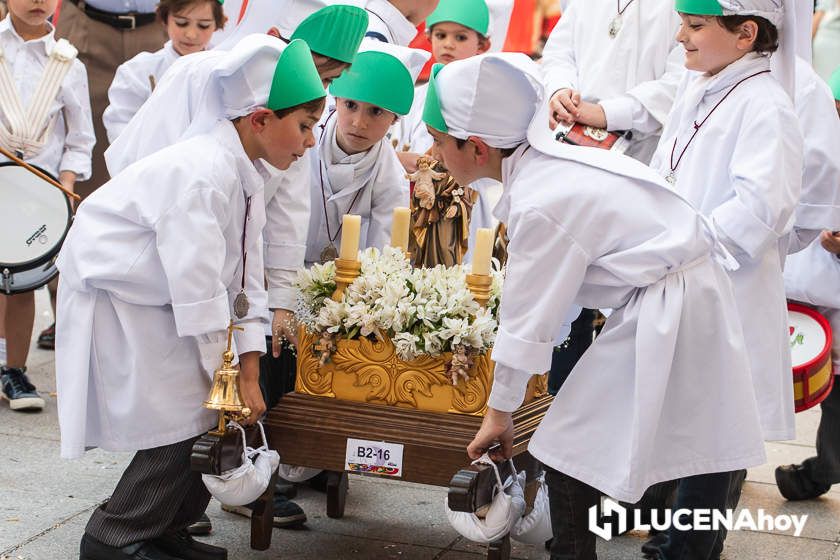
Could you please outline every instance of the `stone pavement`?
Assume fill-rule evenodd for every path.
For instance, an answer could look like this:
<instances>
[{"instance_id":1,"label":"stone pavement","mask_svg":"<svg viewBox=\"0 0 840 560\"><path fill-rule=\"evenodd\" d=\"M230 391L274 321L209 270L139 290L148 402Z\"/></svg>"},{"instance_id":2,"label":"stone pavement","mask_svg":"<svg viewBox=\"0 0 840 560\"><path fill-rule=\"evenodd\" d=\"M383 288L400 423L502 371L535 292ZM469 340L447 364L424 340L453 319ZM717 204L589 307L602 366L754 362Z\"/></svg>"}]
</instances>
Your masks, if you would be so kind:
<instances>
[{"instance_id":1,"label":"stone pavement","mask_svg":"<svg viewBox=\"0 0 840 560\"><path fill-rule=\"evenodd\" d=\"M79 461L65 461L58 457L59 430L57 422L53 353L33 349L29 365L32 379L47 399L46 410L40 414L13 413L3 401L0 407L0 560L70 560L78 557L78 544L90 512L108 497L131 455L92 451ZM326 517L324 495L302 488L296 500L310 517L304 530L274 530L272 548L264 553L248 549L248 520L219 510L219 503L212 501L208 511L215 527L207 542L228 546L231 560L272 559L296 560L371 559L477 560L484 557L483 548L460 538L448 524L443 509L445 489L395 481L352 476L345 518L337 520ZM740 504L754 511L763 507L768 513L809 514L802 537L776 532L731 532L724 555L727 560L774 559L817 560L840 560L840 485L822 498L808 503L788 503L778 493L773 482L773 469L777 464L797 462L812 454L819 413L818 408L797 416L799 438L792 442L767 444L769 464L750 471ZM599 558L607 560L638 559L642 533L631 534L598 545ZM513 557L521 559L544 559L549 557L542 548L514 544ZM37 293L38 309L35 333L50 323L45 290Z\"/></svg>"}]
</instances>

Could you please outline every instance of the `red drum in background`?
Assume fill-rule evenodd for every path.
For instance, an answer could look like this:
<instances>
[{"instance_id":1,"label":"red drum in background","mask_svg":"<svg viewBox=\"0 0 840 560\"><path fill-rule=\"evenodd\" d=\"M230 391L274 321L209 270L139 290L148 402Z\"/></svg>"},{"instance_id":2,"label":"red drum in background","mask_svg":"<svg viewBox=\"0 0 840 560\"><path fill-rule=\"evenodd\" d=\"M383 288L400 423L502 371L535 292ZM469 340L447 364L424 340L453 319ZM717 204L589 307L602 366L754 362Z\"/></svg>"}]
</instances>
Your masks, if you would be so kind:
<instances>
[{"instance_id":1,"label":"red drum in background","mask_svg":"<svg viewBox=\"0 0 840 560\"><path fill-rule=\"evenodd\" d=\"M790 345L793 369L795 409L797 413L808 409L822 402L829 394L833 386L831 350L832 342L832 332L828 320L814 309L798 303L788 302Z\"/></svg>"}]
</instances>

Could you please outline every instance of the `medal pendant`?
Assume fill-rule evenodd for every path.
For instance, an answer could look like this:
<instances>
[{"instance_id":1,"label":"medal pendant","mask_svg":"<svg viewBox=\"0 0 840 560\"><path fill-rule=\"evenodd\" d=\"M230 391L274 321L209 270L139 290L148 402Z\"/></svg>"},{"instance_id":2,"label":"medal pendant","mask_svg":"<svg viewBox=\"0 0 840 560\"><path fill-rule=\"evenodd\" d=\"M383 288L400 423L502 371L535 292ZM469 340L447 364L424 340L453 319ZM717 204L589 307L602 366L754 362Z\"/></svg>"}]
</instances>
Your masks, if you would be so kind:
<instances>
[{"instance_id":1,"label":"medal pendant","mask_svg":"<svg viewBox=\"0 0 840 560\"><path fill-rule=\"evenodd\" d=\"M321 251L320 256L321 263L325 263L329 261L335 260L339 255L337 248L331 243Z\"/></svg>"},{"instance_id":2,"label":"medal pendant","mask_svg":"<svg viewBox=\"0 0 840 560\"><path fill-rule=\"evenodd\" d=\"M676 176L674 171L671 171L665 178L667 182L671 185L675 185L676 183Z\"/></svg>"},{"instance_id":3,"label":"medal pendant","mask_svg":"<svg viewBox=\"0 0 840 560\"><path fill-rule=\"evenodd\" d=\"M244 291L240 291L240 292L235 298L233 307L235 316L240 319L244 318L248 314L249 308L249 302L247 297Z\"/></svg>"},{"instance_id":4,"label":"medal pendant","mask_svg":"<svg viewBox=\"0 0 840 560\"><path fill-rule=\"evenodd\" d=\"M623 19L621 14L617 14L613 19L610 24L609 29L609 34L610 38L615 39L621 29L622 25L622 19Z\"/></svg>"}]
</instances>

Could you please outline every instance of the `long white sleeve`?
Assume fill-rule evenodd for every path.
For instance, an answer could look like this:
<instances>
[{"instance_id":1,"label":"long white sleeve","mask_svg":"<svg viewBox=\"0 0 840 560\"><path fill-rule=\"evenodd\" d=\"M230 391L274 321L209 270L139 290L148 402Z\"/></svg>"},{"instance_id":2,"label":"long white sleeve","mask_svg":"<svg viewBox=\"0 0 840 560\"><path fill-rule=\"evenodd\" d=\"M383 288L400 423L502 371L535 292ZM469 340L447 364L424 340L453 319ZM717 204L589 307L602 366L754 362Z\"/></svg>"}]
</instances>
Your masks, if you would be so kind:
<instances>
[{"instance_id":1,"label":"long white sleeve","mask_svg":"<svg viewBox=\"0 0 840 560\"><path fill-rule=\"evenodd\" d=\"M500 310L500 324L492 355L496 365L493 385L488 403L490 407L503 411L513 411L522 403L530 376L546 372L550 368L555 339L582 283L590 259L585 250L559 225L536 209L526 209L523 213L512 214L510 223L512 235L508 249L509 254Z\"/></svg>"}]
</instances>

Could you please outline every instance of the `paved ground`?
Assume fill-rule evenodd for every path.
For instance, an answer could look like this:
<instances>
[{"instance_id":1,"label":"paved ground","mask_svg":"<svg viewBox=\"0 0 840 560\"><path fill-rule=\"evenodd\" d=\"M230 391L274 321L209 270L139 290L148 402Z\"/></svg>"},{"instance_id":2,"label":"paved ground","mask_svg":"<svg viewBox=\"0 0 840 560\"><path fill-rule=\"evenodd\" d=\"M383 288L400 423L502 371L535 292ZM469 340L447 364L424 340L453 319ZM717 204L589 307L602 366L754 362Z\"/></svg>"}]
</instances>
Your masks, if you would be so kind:
<instances>
[{"instance_id":1,"label":"paved ground","mask_svg":"<svg viewBox=\"0 0 840 560\"><path fill-rule=\"evenodd\" d=\"M89 452L82 461L62 461L58 456L59 432L57 422L53 354L34 349L29 363L32 379L48 399L45 412L34 415L11 412L4 402L0 408L0 560L63 560L77 558L78 543L90 512L108 496L130 456L97 451ZM296 501L305 509L310 519L302 531L275 530L271 550L259 553L248 548L248 520L222 511L215 500L208 509L215 528L209 541L229 547L231 559L341 559L462 560L483 558L483 548L459 537L448 523L443 512L444 489L394 481L352 477L345 519L337 520L326 518L323 494L302 489ZM770 513L809 514L809 518L802 537L772 532L734 532L728 540L724 558L731 560L761 559L840 560L840 487L836 487L827 496L809 503L787 503L778 493L773 482L772 468L777 464L797 462L812 454L819 411L813 410L797 416L799 437L793 442L768 444L769 465L750 471L741 505L754 511L762 507ZM633 534L598 544L599 558L611 560L638 558L642 534ZM513 557L524 559L548 558L543 549L515 544ZM44 291L39 291L36 333L50 322Z\"/></svg>"}]
</instances>

